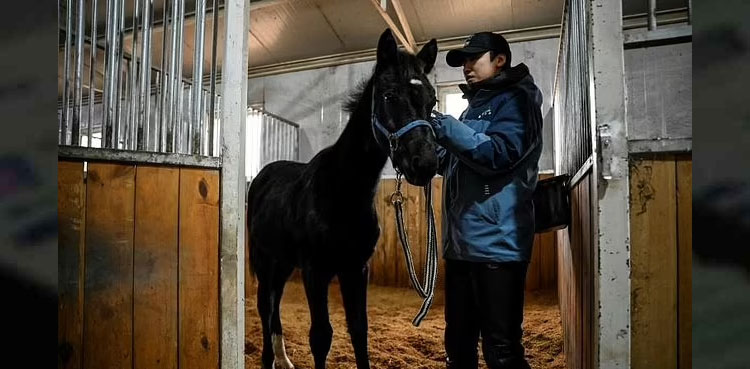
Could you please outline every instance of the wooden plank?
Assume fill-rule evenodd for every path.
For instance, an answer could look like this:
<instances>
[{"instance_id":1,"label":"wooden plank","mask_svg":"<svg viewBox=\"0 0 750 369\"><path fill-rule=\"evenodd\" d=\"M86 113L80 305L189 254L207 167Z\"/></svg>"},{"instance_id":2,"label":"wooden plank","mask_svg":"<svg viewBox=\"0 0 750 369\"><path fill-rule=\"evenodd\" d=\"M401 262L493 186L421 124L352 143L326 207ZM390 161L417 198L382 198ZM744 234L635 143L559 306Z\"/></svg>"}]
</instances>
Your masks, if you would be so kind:
<instances>
[{"instance_id":1,"label":"wooden plank","mask_svg":"<svg viewBox=\"0 0 750 369\"><path fill-rule=\"evenodd\" d=\"M103 368L132 368L133 276L133 255L135 172L135 166L106 163L89 163L87 180L86 219L85 277L84 308L84 368L98 369Z\"/></svg>"},{"instance_id":2,"label":"wooden plank","mask_svg":"<svg viewBox=\"0 0 750 369\"><path fill-rule=\"evenodd\" d=\"M199 368L217 368L219 363L218 287L219 283L218 262L219 251L218 247L219 227L219 172L214 170L184 169L180 169L179 241L179 361L178 365L180 369Z\"/></svg>"},{"instance_id":3,"label":"wooden plank","mask_svg":"<svg viewBox=\"0 0 750 369\"><path fill-rule=\"evenodd\" d=\"M582 368L587 369L592 367L592 358L591 343L592 329L591 325L592 285L593 277L591 271L592 239L591 216L591 199L590 195L591 187L591 175L587 174L585 179L582 182L581 195L581 204L580 208L582 221L581 236L582 234L581 252L581 282L582 286L581 290L582 344Z\"/></svg>"},{"instance_id":4,"label":"wooden plank","mask_svg":"<svg viewBox=\"0 0 750 369\"><path fill-rule=\"evenodd\" d=\"M383 243L384 247L383 260L383 265L381 269L383 271L385 285L390 286L399 286L398 272L404 265L402 260L403 256L400 250L395 219L395 212L394 208L390 203L390 196L395 190L395 180L390 179L383 182L383 197L386 203L384 211L384 222Z\"/></svg>"},{"instance_id":5,"label":"wooden plank","mask_svg":"<svg viewBox=\"0 0 750 369\"><path fill-rule=\"evenodd\" d=\"M134 252L134 308L133 333L134 369L156 368L177 369L177 297L178 227L179 173L177 168L140 165L136 169L135 219Z\"/></svg>"},{"instance_id":6,"label":"wooden plank","mask_svg":"<svg viewBox=\"0 0 750 369\"><path fill-rule=\"evenodd\" d=\"M58 161L58 260L58 368L65 369L80 369L82 364L83 316L83 291L85 216L86 187L84 182L83 162Z\"/></svg>"},{"instance_id":7,"label":"wooden plank","mask_svg":"<svg viewBox=\"0 0 750 369\"><path fill-rule=\"evenodd\" d=\"M679 368L692 368L692 362L692 159L683 157L676 162L678 236L678 336Z\"/></svg>"},{"instance_id":8,"label":"wooden plank","mask_svg":"<svg viewBox=\"0 0 750 369\"><path fill-rule=\"evenodd\" d=\"M568 331L564 333L568 339L568 344L566 348L566 359L568 364L568 368L580 368L580 356L579 323L577 319L579 308L577 291L579 282L577 271L579 259L577 250L580 245L580 213L579 209L580 201L580 186L577 186L571 190L571 209L572 213L570 229L570 239L566 263L567 273L568 278L567 289L565 298L568 300L566 315Z\"/></svg>"},{"instance_id":9,"label":"wooden plank","mask_svg":"<svg viewBox=\"0 0 750 369\"><path fill-rule=\"evenodd\" d=\"M538 234L535 234L532 248L532 252L530 261L528 267L526 279L526 286L525 291L531 291L538 290L540 286L540 280L539 280L541 272L540 269L540 238Z\"/></svg>"},{"instance_id":10,"label":"wooden plank","mask_svg":"<svg viewBox=\"0 0 750 369\"><path fill-rule=\"evenodd\" d=\"M540 258L541 262L540 267L540 287L544 289L550 289L556 287L557 266L556 261L557 257L556 252L555 236L556 232L546 232L541 234L540 235Z\"/></svg>"},{"instance_id":11,"label":"wooden plank","mask_svg":"<svg viewBox=\"0 0 750 369\"><path fill-rule=\"evenodd\" d=\"M632 347L631 361L633 369L648 368L657 368L670 369L677 367L677 266L675 161L671 158L639 161L631 169L630 185L631 205L631 281Z\"/></svg>"}]
</instances>

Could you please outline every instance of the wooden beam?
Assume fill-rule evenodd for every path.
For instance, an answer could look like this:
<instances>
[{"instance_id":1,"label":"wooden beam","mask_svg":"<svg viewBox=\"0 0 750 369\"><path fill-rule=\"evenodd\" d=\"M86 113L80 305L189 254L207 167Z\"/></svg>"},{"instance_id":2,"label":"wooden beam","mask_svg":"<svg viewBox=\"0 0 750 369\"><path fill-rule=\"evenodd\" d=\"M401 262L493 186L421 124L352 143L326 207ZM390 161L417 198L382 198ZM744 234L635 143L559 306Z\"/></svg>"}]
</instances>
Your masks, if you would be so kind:
<instances>
[{"instance_id":1,"label":"wooden beam","mask_svg":"<svg viewBox=\"0 0 750 369\"><path fill-rule=\"evenodd\" d=\"M399 0L391 0L395 11L403 29L405 35L409 43L413 50L416 50L416 43L410 28L409 24Z\"/></svg>"},{"instance_id":2,"label":"wooden beam","mask_svg":"<svg viewBox=\"0 0 750 369\"><path fill-rule=\"evenodd\" d=\"M406 39L391 18L383 9L376 0L370 0L370 1L391 29L393 33L399 40L408 52L413 53L415 52L412 46Z\"/></svg>"}]
</instances>

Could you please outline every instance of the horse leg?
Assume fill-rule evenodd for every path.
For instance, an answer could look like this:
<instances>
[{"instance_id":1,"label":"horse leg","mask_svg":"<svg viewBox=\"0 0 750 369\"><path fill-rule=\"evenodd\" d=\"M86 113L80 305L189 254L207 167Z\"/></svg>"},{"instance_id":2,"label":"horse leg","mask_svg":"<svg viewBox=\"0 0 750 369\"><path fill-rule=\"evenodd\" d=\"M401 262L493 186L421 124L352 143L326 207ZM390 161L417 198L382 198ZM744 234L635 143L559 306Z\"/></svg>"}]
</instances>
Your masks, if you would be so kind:
<instances>
[{"instance_id":1,"label":"horse leg","mask_svg":"<svg viewBox=\"0 0 750 369\"><path fill-rule=\"evenodd\" d=\"M284 285L293 268L282 265L271 257L256 251L252 260L258 281L257 300L257 307L261 322L263 337L263 346L261 358L263 369L273 369L275 358L283 356L280 362L275 365L279 368L290 368L291 364L285 354L279 314L279 304L283 291Z\"/></svg>"},{"instance_id":2,"label":"horse leg","mask_svg":"<svg viewBox=\"0 0 750 369\"><path fill-rule=\"evenodd\" d=\"M357 268L339 273L339 280L345 311L348 330L354 350L357 367L359 369L369 369L368 344L367 340L368 330L366 305L368 274L368 267L366 264L361 268Z\"/></svg>"},{"instance_id":3,"label":"horse leg","mask_svg":"<svg viewBox=\"0 0 750 369\"><path fill-rule=\"evenodd\" d=\"M270 270L273 268L261 268L256 268L256 273L258 281L257 298L257 308L261 323L263 339L263 345L261 359L262 369L273 369L274 354L272 346L271 329L271 321L273 297L272 294Z\"/></svg>"},{"instance_id":4,"label":"horse leg","mask_svg":"<svg viewBox=\"0 0 750 369\"><path fill-rule=\"evenodd\" d=\"M315 364L315 369L325 369L326 365L326 359L331 346L333 331L330 323L328 309L328 287L332 278L331 274L313 270L308 267L303 270L303 280L311 316L311 325L309 337L309 341Z\"/></svg>"},{"instance_id":5,"label":"horse leg","mask_svg":"<svg viewBox=\"0 0 750 369\"><path fill-rule=\"evenodd\" d=\"M280 302L282 297L285 284L294 269L294 266L277 266L273 275L272 294L272 313L270 325L271 329L271 338L274 356L273 369L294 369L293 365L287 356L284 343L280 315Z\"/></svg>"}]
</instances>

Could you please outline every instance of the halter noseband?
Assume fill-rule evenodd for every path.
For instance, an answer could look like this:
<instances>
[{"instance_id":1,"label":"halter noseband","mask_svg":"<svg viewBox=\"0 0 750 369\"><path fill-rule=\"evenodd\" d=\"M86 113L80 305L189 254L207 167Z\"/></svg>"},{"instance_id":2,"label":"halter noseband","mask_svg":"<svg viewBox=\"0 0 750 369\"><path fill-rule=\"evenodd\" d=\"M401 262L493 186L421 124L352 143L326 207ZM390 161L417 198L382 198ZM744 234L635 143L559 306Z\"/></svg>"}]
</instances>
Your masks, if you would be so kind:
<instances>
[{"instance_id":1,"label":"halter noseband","mask_svg":"<svg viewBox=\"0 0 750 369\"><path fill-rule=\"evenodd\" d=\"M428 123L426 121L420 120L413 121L409 123L395 132L389 132L379 121L375 113L375 89L373 85L372 91L371 104L371 118L374 138L378 145L382 147L384 146L378 138L378 130L388 140L389 156L397 172L399 171L395 164L393 156L398 146L398 140L406 133L415 128L422 126L428 127L432 132L432 126Z\"/></svg>"}]
</instances>

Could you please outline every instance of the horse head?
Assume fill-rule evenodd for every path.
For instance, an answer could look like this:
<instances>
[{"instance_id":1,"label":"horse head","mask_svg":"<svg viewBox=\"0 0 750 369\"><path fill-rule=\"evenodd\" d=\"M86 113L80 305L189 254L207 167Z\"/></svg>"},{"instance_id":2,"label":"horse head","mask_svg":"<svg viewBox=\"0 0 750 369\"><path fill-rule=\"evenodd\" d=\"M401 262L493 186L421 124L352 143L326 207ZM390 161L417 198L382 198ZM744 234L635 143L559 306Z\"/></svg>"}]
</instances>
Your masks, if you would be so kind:
<instances>
[{"instance_id":1,"label":"horse head","mask_svg":"<svg viewBox=\"0 0 750 369\"><path fill-rule=\"evenodd\" d=\"M429 81L427 74L433 69L437 53L437 41L433 39L423 46L421 50L415 55L399 51L391 31L387 29L380 37L377 50L377 59L373 81L372 100L372 112L373 134L382 149L389 154L395 169L404 174L407 181L414 185L423 186L427 184L437 171L436 141L430 125L426 123L437 100L435 90ZM411 123L420 120L424 122Z\"/></svg>"}]
</instances>

